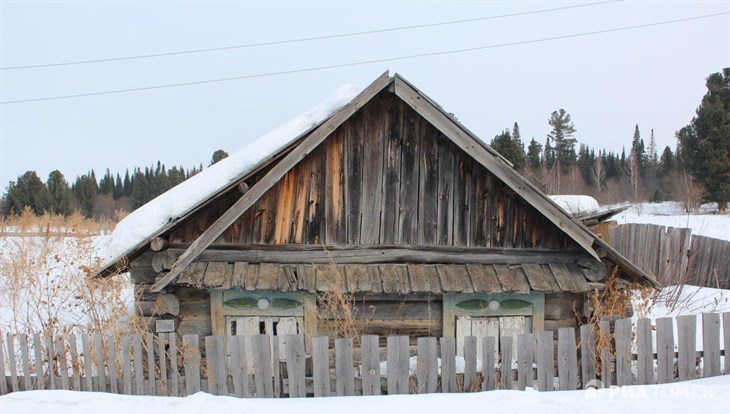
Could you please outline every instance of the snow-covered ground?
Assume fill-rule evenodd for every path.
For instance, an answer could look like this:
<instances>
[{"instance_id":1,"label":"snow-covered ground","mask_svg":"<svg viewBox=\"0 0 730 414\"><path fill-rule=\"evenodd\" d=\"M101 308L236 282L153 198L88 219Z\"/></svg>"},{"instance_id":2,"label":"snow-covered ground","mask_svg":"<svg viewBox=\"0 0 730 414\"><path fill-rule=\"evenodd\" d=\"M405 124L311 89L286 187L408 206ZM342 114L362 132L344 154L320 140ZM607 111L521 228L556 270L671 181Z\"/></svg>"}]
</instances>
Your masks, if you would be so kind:
<instances>
[{"instance_id":1,"label":"snow-covered ground","mask_svg":"<svg viewBox=\"0 0 730 414\"><path fill-rule=\"evenodd\" d=\"M461 412L497 412L502 413L537 412L541 414L592 413L695 413L730 413L730 375L672 384L625 387L595 390L548 392L502 390L476 393L315 398L297 399L241 399L198 393L185 398L132 396L97 393L65 391L38 391L14 393L0 398L0 408L4 414L32 414L125 414L135 412L149 412L157 414L191 414L215 412L268 413L346 413L350 414L367 413L400 413L443 414L457 410Z\"/></svg>"},{"instance_id":2,"label":"snow-covered ground","mask_svg":"<svg viewBox=\"0 0 730 414\"><path fill-rule=\"evenodd\" d=\"M698 214L687 214L679 202L663 202L661 203L640 203L613 217L619 224L640 223L653 224L678 228L682 227L691 228L693 235L699 235L726 240L730 240L730 214L717 214L717 204L705 204L700 207ZM619 205L602 206L602 208L615 207Z\"/></svg>"}]
</instances>

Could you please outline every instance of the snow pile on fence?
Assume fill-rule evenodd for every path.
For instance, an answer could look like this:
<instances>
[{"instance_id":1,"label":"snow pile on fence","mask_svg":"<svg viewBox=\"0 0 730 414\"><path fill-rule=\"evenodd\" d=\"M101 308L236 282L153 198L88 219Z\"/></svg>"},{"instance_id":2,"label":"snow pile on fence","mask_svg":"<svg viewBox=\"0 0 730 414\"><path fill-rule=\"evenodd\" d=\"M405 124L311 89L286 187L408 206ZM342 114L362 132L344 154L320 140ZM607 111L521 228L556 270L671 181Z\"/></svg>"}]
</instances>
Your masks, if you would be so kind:
<instances>
[{"instance_id":1,"label":"snow pile on fence","mask_svg":"<svg viewBox=\"0 0 730 414\"><path fill-rule=\"evenodd\" d=\"M187 212L210 197L223 189L233 181L243 176L267 157L285 147L300 136L326 119L353 99L359 91L354 85L343 85L323 101L309 110L254 141L247 146L164 193L133 212L118 224L113 232L111 242L105 254L106 263L112 263L135 248L138 244L150 237L164 225Z\"/></svg>"},{"instance_id":2,"label":"snow pile on fence","mask_svg":"<svg viewBox=\"0 0 730 414\"><path fill-rule=\"evenodd\" d=\"M730 375L669 384L636 386L594 390L549 392L503 390L475 393L374 396L366 397L299 398L295 399L242 399L199 393L183 398L171 397L130 396L113 394L65 391L37 391L14 393L0 398L1 411L16 414L97 414L124 414L132 412L152 412L158 414L189 414L207 412L284 413L289 414L295 412L307 413L321 412L359 414L406 412L417 412L421 414L443 414L457 409L462 412L481 412L491 407L501 412L523 412L538 411L542 414L561 414L575 412L595 412L598 406L602 412L624 413L657 412L666 414L694 412L721 413L730 411Z\"/></svg>"},{"instance_id":3,"label":"snow pile on fence","mask_svg":"<svg viewBox=\"0 0 730 414\"><path fill-rule=\"evenodd\" d=\"M592 197L584 195L553 195L548 196L563 209L574 216L598 211L600 208L598 202Z\"/></svg>"}]
</instances>

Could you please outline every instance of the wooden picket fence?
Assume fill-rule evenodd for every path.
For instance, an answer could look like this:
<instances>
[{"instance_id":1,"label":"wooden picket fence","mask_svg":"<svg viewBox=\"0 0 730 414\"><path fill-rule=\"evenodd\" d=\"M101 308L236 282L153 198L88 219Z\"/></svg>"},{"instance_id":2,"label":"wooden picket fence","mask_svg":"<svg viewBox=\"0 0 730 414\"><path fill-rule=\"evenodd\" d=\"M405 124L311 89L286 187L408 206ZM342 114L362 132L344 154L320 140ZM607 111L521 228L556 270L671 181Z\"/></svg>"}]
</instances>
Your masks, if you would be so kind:
<instances>
[{"instance_id":1,"label":"wooden picket fence","mask_svg":"<svg viewBox=\"0 0 730 414\"><path fill-rule=\"evenodd\" d=\"M611 245L632 262L645 271L656 276L658 281L663 285L689 284L697 286L726 289L730 289L730 241L692 234L692 229L668 227L651 224L621 224L609 231Z\"/></svg>"},{"instance_id":2,"label":"wooden picket fence","mask_svg":"<svg viewBox=\"0 0 730 414\"><path fill-rule=\"evenodd\" d=\"M574 328L561 328L557 333L557 347L554 333L549 331L517 335L515 356L511 337L502 337L498 353L496 337L466 337L463 346L463 360L457 354L455 337L417 338L415 347L409 347L409 337L387 336L386 348L380 349L378 336L362 336L354 347L352 338L315 337L307 344L303 335L267 336L206 336L201 347L199 335L185 335L179 344L175 334L125 336L119 343L101 335L61 338L47 338L23 335L0 336L3 357L0 361L0 372L7 372L0 384L0 393L28 390L57 389L119 393L138 395L184 396L203 391L213 394L241 397L307 397L481 391L501 389L575 390L600 380L604 386L664 383L721 375L722 356L730 349L730 313L710 313L701 315L702 352L697 350L697 315L676 317L676 339L674 318L646 319L639 319L633 327L630 319L604 320L597 329L592 325L581 326L577 336ZM724 374L730 374L730 361L725 357ZM482 347L483 361L477 361L477 347ZM381 375L381 361L387 363L387 373Z\"/></svg>"}]
</instances>

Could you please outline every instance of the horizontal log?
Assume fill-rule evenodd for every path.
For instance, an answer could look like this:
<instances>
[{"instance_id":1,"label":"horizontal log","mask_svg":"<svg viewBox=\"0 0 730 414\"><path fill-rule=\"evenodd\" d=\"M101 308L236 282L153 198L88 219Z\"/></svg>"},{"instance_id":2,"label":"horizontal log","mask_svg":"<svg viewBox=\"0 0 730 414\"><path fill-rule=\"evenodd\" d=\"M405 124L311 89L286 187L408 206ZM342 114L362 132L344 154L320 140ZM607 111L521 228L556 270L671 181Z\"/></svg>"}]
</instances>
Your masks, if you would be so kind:
<instances>
[{"instance_id":1,"label":"horizontal log","mask_svg":"<svg viewBox=\"0 0 730 414\"><path fill-rule=\"evenodd\" d=\"M419 320L442 320L442 307L440 302L429 305L429 302L415 302L373 301L367 301L365 302L358 302L353 305L353 318L358 319L396 320L400 321ZM325 308L320 310L320 317L327 319L334 319L332 311Z\"/></svg>"},{"instance_id":2,"label":"horizontal log","mask_svg":"<svg viewBox=\"0 0 730 414\"><path fill-rule=\"evenodd\" d=\"M230 246L210 248L201 253L194 261L201 262L231 262L298 264L328 264L333 261L339 264L419 263L492 264L559 263L572 263L582 258L586 259L586 254L576 251L569 251L538 249L467 248L461 247L403 246L336 246L314 245L259 245L255 246ZM179 257L185 250L182 245L174 245L163 253ZM171 258L154 257L158 261L154 266L165 267Z\"/></svg>"},{"instance_id":3,"label":"horizontal log","mask_svg":"<svg viewBox=\"0 0 730 414\"><path fill-rule=\"evenodd\" d=\"M168 241L165 239L161 237L154 237L150 242L150 249L153 251L157 252L165 250L168 246Z\"/></svg>"}]
</instances>

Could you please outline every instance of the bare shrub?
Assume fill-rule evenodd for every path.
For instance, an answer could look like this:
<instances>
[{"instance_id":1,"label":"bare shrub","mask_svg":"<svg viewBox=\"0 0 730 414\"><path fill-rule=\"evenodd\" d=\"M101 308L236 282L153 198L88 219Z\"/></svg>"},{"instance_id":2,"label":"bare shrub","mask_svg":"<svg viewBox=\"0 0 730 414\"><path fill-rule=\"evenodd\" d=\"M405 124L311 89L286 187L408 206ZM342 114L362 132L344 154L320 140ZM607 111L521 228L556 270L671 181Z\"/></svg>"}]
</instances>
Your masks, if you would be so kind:
<instances>
[{"instance_id":1,"label":"bare shrub","mask_svg":"<svg viewBox=\"0 0 730 414\"><path fill-rule=\"evenodd\" d=\"M671 183L674 190L675 197L681 202L686 213L697 212L699 207L703 192L702 186L693 181L693 179L684 171L678 171L671 174Z\"/></svg>"}]
</instances>

